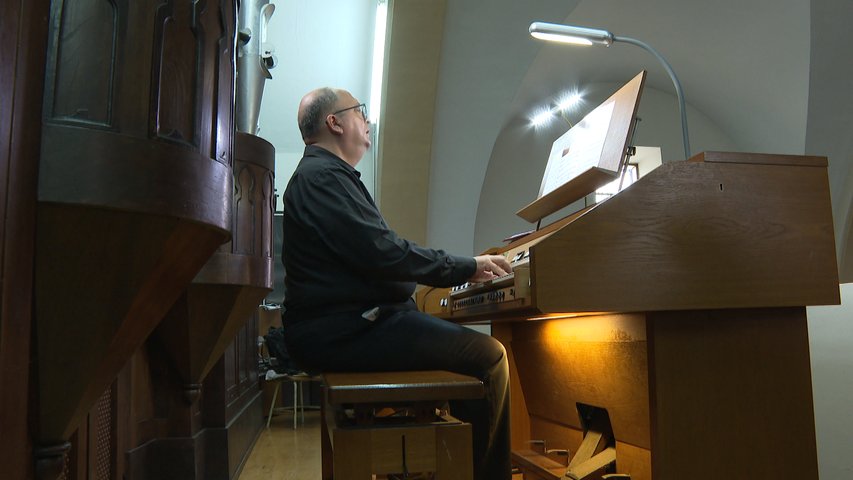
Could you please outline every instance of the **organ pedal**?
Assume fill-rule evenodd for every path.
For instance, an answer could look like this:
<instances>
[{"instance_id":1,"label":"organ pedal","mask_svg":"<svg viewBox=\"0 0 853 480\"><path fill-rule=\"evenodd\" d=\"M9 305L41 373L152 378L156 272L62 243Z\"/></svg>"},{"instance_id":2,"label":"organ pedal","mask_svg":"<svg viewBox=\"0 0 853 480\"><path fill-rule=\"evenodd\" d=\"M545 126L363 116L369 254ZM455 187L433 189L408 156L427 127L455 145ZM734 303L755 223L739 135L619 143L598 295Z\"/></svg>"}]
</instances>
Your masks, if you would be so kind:
<instances>
[{"instance_id":1,"label":"organ pedal","mask_svg":"<svg viewBox=\"0 0 853 480\"><path fill-rule=\"evenodd\" d=\"M531 445L531 450L535 452L559 463L564 466L568 466L569 462L570 453L568 449L550 449L546 447L546 440L532 440L527 442Z\"/></svg>"},{"instance_id":2,"label":"organ pedal","mask_svg":"<svg viewBox=\"0 0 853 480\"><path fill-rule=\"evenodd\" d=\"M606 480L630 480L630 475L623 473L610 473L615 466L616 456L615 441L606 410L599 408L579 404L578 409L585 431L582 441L576 454L570 459L568 450L558 449L547 449L544 440L530 440L531 448L512 452L513 465L524 475L524 480L585 480L595 478Z\"/></svg>"},{"instance_id":3,"label":"organ pedal","mask_svg":"<svg viewBox=\"0 0 853 480\"><path fill-rule=\"evenodd\" d=\"M595 473L615 465L616 455L615 442L606 409L578 404L578 410L585 429L584 436L578 451L569 464L565 475L565 479L580 480L588 478Z\"/></svg>"}]
</instances>

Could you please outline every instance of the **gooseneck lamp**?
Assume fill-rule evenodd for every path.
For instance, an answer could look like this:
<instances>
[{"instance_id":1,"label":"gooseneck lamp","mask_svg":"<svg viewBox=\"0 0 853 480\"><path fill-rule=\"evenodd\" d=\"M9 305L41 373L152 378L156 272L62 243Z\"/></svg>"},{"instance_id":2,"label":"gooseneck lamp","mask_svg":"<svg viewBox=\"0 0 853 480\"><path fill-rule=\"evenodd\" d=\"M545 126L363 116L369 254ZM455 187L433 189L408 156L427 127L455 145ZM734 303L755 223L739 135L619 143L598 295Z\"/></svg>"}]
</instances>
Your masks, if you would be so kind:
<instances>
[{"instance_id":1,"label":"gooseneck lamp","mask_svg":"<svg viewBox=\"0 0 853 480\"><path fill-rule=\"evenodd\" d=\"M690 150L685 102L682 87L673 69L662 55L649 45L639 40L627 37L617 36L606 30L576 26L539 22L533 22L529 28L530 34L535 38L547 41L580 45L589 45L598 44L608 46L615 42L629 43L640 47L649 52L659 60L668 74L675 87L681 118L684 153L686 159L690 158Z\"/></svg>"}]
</instances>

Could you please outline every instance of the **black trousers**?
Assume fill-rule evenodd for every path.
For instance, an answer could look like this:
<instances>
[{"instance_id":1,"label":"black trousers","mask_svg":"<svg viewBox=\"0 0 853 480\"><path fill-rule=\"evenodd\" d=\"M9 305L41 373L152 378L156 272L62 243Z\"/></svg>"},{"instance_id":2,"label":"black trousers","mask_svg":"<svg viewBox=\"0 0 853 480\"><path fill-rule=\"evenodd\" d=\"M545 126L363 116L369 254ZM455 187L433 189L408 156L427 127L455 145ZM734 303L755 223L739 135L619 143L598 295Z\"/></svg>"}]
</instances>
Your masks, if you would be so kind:
<instances>
[{"instance_id":1,"label":"black trousers","mask_svg":"<svg viewBox=\"0 0 853 480\"><path fill-rule=\"evenodd\" d=\"M486 393L484 399L450 402L451 415L472 424L475 480L510 480L509 389L509 373L506 351L502 344L490 336L418 311L413 301L400 304L381 306L378 317L374 320L364 319L361 311L339 313L297 321L285 314L285 340L292 359L302 368L310 372L337 371L446 370L479 378L484 382Z\"/></svg>"}]
</instances>

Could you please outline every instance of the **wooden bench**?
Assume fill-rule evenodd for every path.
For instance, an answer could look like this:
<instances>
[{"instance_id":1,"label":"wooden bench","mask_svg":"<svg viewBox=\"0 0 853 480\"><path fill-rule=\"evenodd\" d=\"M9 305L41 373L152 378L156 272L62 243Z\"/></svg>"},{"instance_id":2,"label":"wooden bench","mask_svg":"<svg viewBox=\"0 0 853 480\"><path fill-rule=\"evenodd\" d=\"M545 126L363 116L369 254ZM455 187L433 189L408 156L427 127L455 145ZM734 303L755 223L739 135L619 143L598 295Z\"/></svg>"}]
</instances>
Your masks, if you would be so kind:
<instances>
[{"instance_id":1,"label":"wooden bench","mask_svg":"<svg viewBox=\"0 0 853 480\"><path fill-rule=\"evenodd\" d=\"M432 473L443 480L471 480L473 475L473 463L471 441L471 425L454 418L447 409L447 401L483 398L484 392L483 382L475 378L444 371L418 371L414 372L328 373L323 375L324 397L322 431L323 480L370 480L374 474L392 476L401 474Z\"/></svg>"}]
</instances>

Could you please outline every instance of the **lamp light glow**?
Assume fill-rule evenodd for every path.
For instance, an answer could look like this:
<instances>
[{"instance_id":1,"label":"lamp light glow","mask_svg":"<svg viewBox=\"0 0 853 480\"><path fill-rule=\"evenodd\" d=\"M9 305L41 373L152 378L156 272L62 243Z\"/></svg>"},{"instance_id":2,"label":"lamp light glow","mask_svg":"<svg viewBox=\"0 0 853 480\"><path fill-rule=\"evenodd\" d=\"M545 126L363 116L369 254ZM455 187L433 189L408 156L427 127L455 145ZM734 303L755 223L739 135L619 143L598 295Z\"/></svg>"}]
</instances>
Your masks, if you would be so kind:
<instances>
[{"instance_id":1,"label":"lamp light glow","mask_svg":"<svg viewBox=\"0 0 853 480\"><path fill-rule=\"evenodd\" d=\"M672 68L663 56L649 45L639 40L628 37L617 36L605 30L568 25L555 24L543 22L532 22L529 28L530 35L539 39L564 43L579 44L578 40L582 40L584 45L600 44L608 46L615 42L629 43L642 48L646 50L658 59L668 74L675 88L680 110L685 160L690 158L690 152L685 100L682 88L679 81Z\"/></svg>"},{"instance_id":2,"label":"lamp light glow","mask_svg":"<svg viewBox=\"0 0 853 480\"><path fill-rule=\"evenodd\" d=\"M582 27L541 22L534 22L529 26L529 31L532 36L543 40L586 45L601 44L609 46L614 40L614 36L609 32L605 30Z\"/></svg>"},{"instance_id":3,"label":"lamp light glow","mask_svg":"<svg viewBox=\"0 0 853 480\"><path fill-rule=\"evenodd\" d=\"M579 37L538 32L531 32L531 35L536 38L541 40L573 44L582 45L586 45L590 46L593 44L590 40Z\"/></svg>"}]
</instances>

